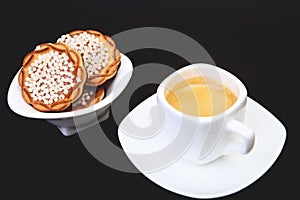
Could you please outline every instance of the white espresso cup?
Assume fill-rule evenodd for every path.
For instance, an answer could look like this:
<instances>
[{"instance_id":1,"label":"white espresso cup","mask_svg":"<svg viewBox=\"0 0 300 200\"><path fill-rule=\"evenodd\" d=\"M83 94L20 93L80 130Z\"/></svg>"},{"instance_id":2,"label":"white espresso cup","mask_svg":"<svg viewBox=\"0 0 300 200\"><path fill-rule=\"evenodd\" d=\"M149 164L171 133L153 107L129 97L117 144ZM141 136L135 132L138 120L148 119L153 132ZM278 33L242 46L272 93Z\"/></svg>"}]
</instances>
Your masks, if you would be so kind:
<instances>
[{"instance_id":1,"label":"white espresso cup","mask_svg":"<svg viewBox=\"0 0 300 200\"><path fill-rule=\"evenodd\" d=\"M161 82L157 90L157 98L158 104L164 112L168 125L173 126L174 134L185 134L190 140L183 153L184 158L198 164L203 164L208 163L222 156L225 156L231 154L246 154L250 152L254 144L255 138L255 133L250 127L246 126L243 122L245 114L247 101L247 91L245 85L235 76L222 68L212 65L204 63L199 63L186 66L174 72ZM175 108L167 101L166 96L167 92L169 92L181 82L196 77L203 77L217 82L229 89L236 96L236 100L229 108L222 112L208 116L196 116L182 112ZM213 94L210 98L214 98Z\"/></svg>"}]
</instances>

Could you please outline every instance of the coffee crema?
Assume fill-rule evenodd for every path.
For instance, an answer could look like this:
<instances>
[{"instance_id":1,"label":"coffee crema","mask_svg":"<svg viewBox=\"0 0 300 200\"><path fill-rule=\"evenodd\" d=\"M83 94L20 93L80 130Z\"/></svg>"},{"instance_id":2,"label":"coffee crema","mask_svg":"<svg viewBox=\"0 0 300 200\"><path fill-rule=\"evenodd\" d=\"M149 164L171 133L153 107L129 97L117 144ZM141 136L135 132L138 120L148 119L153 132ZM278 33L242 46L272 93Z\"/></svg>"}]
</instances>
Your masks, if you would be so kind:
<instances>
[{"instance_id":1,"label":"coffee crema","mask_svg":"<svg viewBox=\"0 0 300 200\"><path fill-rule=\"evenodd\" d=\"M204 77L194 77L182 81L178 83L172 88L166 88L165 97L169 104L179 111L189 115L205 117L215 115L221 113L225 111L233 105L236 101L237 97L229 88L218 82L212 79Z\"/></svg>"}]
</instances>

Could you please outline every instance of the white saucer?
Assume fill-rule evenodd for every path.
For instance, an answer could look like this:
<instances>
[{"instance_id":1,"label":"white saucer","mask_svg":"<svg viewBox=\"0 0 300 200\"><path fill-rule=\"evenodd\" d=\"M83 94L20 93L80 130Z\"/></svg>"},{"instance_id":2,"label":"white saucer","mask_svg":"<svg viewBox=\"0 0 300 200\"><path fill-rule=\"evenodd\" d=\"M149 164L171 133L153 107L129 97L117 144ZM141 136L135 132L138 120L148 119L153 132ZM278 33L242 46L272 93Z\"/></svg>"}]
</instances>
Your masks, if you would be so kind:
<instances>
[{"instance_id":1,"label":"white saucer","mask_svg":"<svg viewBox=\"0 0 300 200\"><path fill-rule=\"evenodd\" d=\"M277 119L268 111L249 97L246 111L245 124L254 129L256 133L256 142L251 152L246 155L233 155L221 157L215 161L205 165L198 165L183 158L180 158L171 164L156 170L148 171L141 167L139 157L133 156L133 154L140 155L158 151L162 146L162 135L167 131L172 131L168 125L162 126L163 123L159 123L160 119L159 108L156 101L156 94L154 94L139 105L126 116L121 123L118 130L118 135L121 145L129 159L136 167L139 171L156 184L172 192L189 197L198 198L215 198L225 196L240 191L254 182L262 176L274 163L281 152L285 142L286 136L286 130L279 120ZM127 129L132 126L128 123L134 123L141 127L149 126L156 134L144 139L139 139L135 136L142 133L138 133L139 129ZM157 122L151 124L151 120Z\"/></svg>"}]
</instances>

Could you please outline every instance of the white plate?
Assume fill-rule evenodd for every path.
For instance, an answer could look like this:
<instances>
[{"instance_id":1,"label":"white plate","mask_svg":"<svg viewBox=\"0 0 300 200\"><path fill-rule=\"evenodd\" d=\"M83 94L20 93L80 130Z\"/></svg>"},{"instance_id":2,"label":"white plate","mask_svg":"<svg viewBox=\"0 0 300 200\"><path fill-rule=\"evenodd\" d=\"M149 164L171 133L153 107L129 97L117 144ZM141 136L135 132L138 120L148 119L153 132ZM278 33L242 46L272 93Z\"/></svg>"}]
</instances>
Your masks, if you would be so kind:
<instances>
[{"instance_id":1,"label":"white plate","mask_svg":"<svg viewBox=\"0 0 300 200\"><path fill-rule=\"evenodd\" d=\"M136 167L140 171L149 179L158 185L172 192L186 196L196 198L213 198L225 196L239 191L248 186L258 179L272 166L282 150L286 137L286 131L283 125L268 111L249 97L246 111L245 124L254 129L256 133L256 142L251 152L246 155L236 155L224 156L211 163L204 165L198 165L183 158L177 160L171 164L155 170L151 170L143 168L140 162L138 155L156 152L166 144L162 144L164 132L172 131L172 127L167 125L162 126L163 123L159 123L160 117L156 100L156 94L154 94L139 105L126 116L121 123L118 130L118 135L121 145L129 159ZM150 137L141 140L134 136L143 133L134 132L140 129L127 129L132 126L129 123L137 124L141 127L151 127L156 134ZM152 112L151 116L156 118L151 119L150 115L150 111ZM156 158L153 158L154 163Z\"/></svg>"},{"instance_id":2,"label":"white plate","mask_svg":"<svg viewBox=\"0 0 300 200\"><path fill-rule=\"evenodd\" d=\"M18 83L18 78L19 70L12 81L8 91L7 98L8 104L11 110L20 115L29 118L44 119L58 127L59 130L65 135L71 135L77 132L75 130L82 130L85 128L89 127L90 124L98 123L99 119L103 120L107 119L107 111L113 100L117 98L125 88L129 82L132 75L133 67L131 60L125 55L121 53L121 63L117 73L108 86L106 91L105 98L98 103L92 106L82 109L76 111L58 112L41 112L36 110L30 105L25 102L23 98L21 93L21 89Z\"/></svg>"}]
</instances>

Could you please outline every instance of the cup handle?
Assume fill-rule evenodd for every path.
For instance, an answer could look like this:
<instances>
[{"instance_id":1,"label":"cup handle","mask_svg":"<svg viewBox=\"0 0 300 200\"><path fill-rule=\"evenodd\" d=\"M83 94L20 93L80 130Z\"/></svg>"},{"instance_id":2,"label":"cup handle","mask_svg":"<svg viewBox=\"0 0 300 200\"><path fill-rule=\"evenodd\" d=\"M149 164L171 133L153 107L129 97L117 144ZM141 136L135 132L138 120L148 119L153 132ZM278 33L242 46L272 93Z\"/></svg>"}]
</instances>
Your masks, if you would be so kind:
<instances>
[{"instance_id":1,"label":"cup handle","mask_svg":"<svg viewBox=\"0 0 300 200\"><path fill-rule=\"evenodd\" d=\"M231 153L247 154L252 148L254 144L255 138L255 131L250 128L246 126L238 120L232 119L232 120L228 122L226 126L226 130L227 134L231 134L229 137L227 145L224 151L224 155L233 154Z\"/></svg>"}]
</instances>

